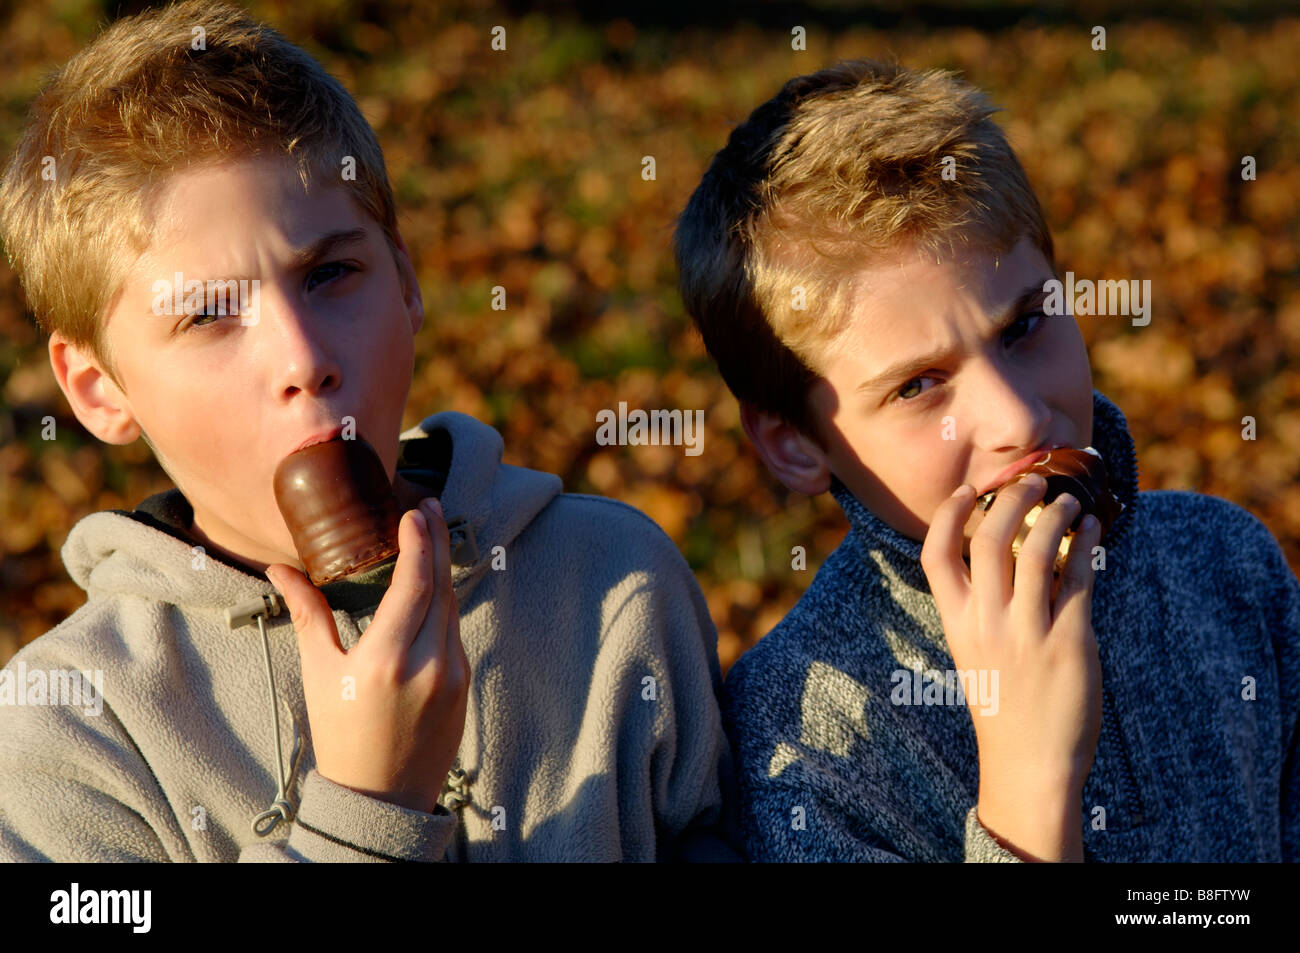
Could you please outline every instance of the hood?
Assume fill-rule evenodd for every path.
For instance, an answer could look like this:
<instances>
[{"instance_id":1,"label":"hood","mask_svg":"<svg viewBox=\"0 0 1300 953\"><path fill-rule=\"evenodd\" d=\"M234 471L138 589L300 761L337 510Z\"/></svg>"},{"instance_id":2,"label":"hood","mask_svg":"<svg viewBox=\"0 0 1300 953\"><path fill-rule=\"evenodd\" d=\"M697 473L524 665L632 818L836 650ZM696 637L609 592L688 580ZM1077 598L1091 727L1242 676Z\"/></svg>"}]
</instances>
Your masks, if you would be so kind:
<instances>
[{"instance_id":1,"label":"hood","mask_svg":"<svg viewBox=\"0 0 1300 953\"><path fill-rule=\"evenodd\" d=\"M1138 472L1135 446L1128 429L1125 417L1114 403L1094 389L1092 446L1100 453L1106 468L1111 491L1125 507L1100 543L1112 551L1132 524L1138 509ZM868 509L838 479L832 478L831 491L851 523L851 534L864 553L886 571L917 589L929 592L928 581L920 564L922 544L895 530Z\"/></svg>"},{"instance_id":2,"label":"hood","mask_svg":"<svg viewBox=\"0 0 1300 953\"><path fill-rule=\"evenodd\" d=\"M193 516L189 501L176 488L146 499L135 511L111 510L87 515L72 528L61 552L70 577L93 598L131 597L172 604L185 609L223 609L268 595L275 590L261 573L215 555L196 553L188 532ZM490 566L493 546L509 547L513 540L562 489L558 476L502 464L503 443L498 431L465 414L443 411L402 434L397 469L407 479L429 486L432 495L438 495L452 536L452 580L461 600ZM323 590L332 607L356 613L365 599L358 600L344 587L328 586Z\"/></svg>"}]
</instances>

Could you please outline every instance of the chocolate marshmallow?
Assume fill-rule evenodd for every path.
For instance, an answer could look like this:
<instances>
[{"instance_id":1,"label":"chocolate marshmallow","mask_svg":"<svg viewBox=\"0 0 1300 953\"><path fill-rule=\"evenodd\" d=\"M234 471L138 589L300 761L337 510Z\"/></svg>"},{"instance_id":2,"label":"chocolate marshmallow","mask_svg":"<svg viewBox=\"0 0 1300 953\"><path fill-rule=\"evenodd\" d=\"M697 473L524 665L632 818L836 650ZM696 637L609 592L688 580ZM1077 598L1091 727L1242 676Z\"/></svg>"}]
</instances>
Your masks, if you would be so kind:
<instances>
[{"instance_id":1,"label":"chocolate marshmallow","mask_svg":"<svg viewBox=\"0 0 1300 953\"><path fill-rule=\"evenodd\" d=\"M1026 514L1024 523L1012 544L1013 555L1018 556L1020 548L1043 508L1064 493L1069 493L1079 501L1081 509L1061 541L1055 565L1058 573L1062 568L1069 550L1069 543L1085 515L1090 513L1100 521L1102 540L1125 507L1110 491L1106 470L1099 453L1093 447L1081 449L1061 448L1049 452L1047 456L1003 486L1018 482L1029 474L1039 474L1046 479L1047 485L1043 499ZM982 495L977 502L981 509L987 511L1001 488Z\"/></svg>"},{"instance_id":2,"label":"chocolate marshmallow","mask_svg":"<svg viewBox=\"0 0 1300 953\"><path fill-rule=\"evenodd\" d=\"M400 510L380 458L364 439L335 439L296 451L281 462L273 478L277 503L291 534L296 550L313 584L318 587L361 572L396 556Z\"/></svg>"}]
</instances>

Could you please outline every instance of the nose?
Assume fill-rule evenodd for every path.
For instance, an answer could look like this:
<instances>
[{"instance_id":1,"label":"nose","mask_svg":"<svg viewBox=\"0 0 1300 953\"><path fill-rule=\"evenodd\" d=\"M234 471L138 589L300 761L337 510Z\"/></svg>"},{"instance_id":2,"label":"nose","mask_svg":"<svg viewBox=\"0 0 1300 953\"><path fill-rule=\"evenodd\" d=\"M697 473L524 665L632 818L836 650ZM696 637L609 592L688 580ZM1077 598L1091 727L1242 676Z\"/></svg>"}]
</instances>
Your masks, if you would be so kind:
<instances>
[{"instance_id":1,"label":"nose","mask_svg":"<svg viewBox=\"0 0 1300 953\"><path fill-rule=\"evenodd\" d=\"M982 362L976 373L972 394L975 404L970 408L976 422L976 443L982 450L993 453L1021 450L1028 452L1047 441L1051 427L1051 413L1040 392L1038 379L1033 375L998 362Z\"/></svg>"},{"instance_id":2,"label":"nose","mask_svg":"<svg viewBox=\"0 0 1300 953\"><path fill-rule=\"evenodd\" d=\"M336 356L337 350L329 336L329 323L323 316L313 313L308 306L289 297L271 294L263 287L259 319L263 324L264 336L275 378L277 392L287 397L303 392L316 395L337 391L342 383L342 368Z\"/></svg>"}]
</instances>

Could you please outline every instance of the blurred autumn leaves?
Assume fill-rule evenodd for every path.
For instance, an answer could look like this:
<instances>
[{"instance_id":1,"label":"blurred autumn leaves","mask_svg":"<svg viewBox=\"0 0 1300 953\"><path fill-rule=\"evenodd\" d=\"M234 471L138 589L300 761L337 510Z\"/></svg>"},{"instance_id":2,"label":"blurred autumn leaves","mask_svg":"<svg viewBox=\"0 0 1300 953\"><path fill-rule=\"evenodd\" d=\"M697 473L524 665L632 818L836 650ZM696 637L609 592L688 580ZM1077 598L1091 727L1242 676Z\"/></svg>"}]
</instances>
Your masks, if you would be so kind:
<instances>
[{"instance_id":1,"label":"blurred autumn leaves","mask_svg":"<svg viewBox=\"0 0 1300 953\"><path fill-rule=\"evenodd\" d=\"M1106 53L1092 50L1089 26L1022 26L987 34L968 28L808 30L807 53L790 50L789 28L665 29L506 13L477 4L392 12L382 22L358 23L347 2L321 7L272 1L249 8L315 54L353 92L385 148L403 235L419 272L428 318L420 334L406 425L444 408L473 414L503 432L507 462L560 473L568 490L614 496L646 511L673 538L695 570L717 625L723 668L781 619L843 534L845 523L832 499L790 495L766 473L743 437L734 401L719 380L677 299L670 243L674 219L730 129L790 77L844 58L895 53L907 65L955 67L990 92L1053 225L1060 269L1095 278L1152 279L1153 320L1143 328L1121 318L1078 318L1093 361L1094 383L1125 411L1138 447L1142 489L1189 489L1225 497L1257 513L1281 541L1293 567L1300 566L1300 277L1299 20L1196 26L1127 20L1109 27ZM58 550L74 522L99 508L131 508L169 483L142 443L108 448L89 438L65 405L12 272L0 267L0 662L85 602L59 561ZM7 154L44 70L65 60L95 32L96 5L45 2L13 12L0 43L6 69L0 142ZM601 447L595 441L596 413L623 400L632 408L704 409L704 453L687 457L680 447ZM490 30L507 26L507 51L490 50ZM56 419L58 440L40 440L41 420ZM1241 180L1242 157L1256 159L1257 180ZM807 549L807 570L790 568L795 545ZM1257 420L1258 440L1243 441L1241 420ZM495 285L506 289L505 311L490 308ZM644 156L655 157L655 179L642 178Z\"/></svg>"}]
</instances>

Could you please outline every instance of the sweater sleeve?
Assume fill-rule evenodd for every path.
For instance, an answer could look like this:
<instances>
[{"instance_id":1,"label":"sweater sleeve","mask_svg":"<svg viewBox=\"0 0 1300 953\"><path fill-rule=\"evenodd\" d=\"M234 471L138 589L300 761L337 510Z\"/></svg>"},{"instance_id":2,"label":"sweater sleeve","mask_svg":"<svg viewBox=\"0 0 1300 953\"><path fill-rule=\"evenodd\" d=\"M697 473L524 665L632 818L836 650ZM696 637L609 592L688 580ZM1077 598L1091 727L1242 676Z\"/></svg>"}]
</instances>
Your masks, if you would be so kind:
<instances>
[{"instance_id":1,"label":"sweater sleeve","mask_svg":"<svg viewBox=\"0 0 1300 953\"><path fill-rule=\"evenodd\" d=\"M313 769L305 777L301 791L301 801L286 843L253 843L241 851L239 862L429 862L441 860L458 823L457 817L440 804L432 815L364 795L326 779Z\"/></svg>"},{"instance_id":2,"label":"sweater sleeve","mask_svg":"<svg viewBox=\"0 0 1300 953\"><path fill-rule=\"evenodd\" d=\"M971 807L966 816L965 829L965 862L999 862L1016 863L1023 862L1019 857L1002 846L978 820L977 805Z\"/></svg>"},{"instance_id":3,"label":"sweater sleeve","mask_svg":"<svg viewBox=\"0 0 1300 953\"><path fill-rule=\"evenodd\" d=\"M1249 529L1242 534L1241 552L1255 554L1250 563L1258 595L1249 601L1259 607L1277 665L1278 705L1283 746L1280 809L1281 858L1285 862L1300 862L1300 582L1287 563L1279 545L1265 525L1247 512Z\"/></svg>"},{"instance_id":4,"label":"sweater sleeve","mask_svg":"<svg viewBox=\"0 0 1300 953\"><path fill-rule=\"evenodd\" d=\"M843 804L834 792L816 791L811 784L799 783L793 786L777 781L746 784L743 825L746 849L751 860L759 862L846 862L869 863L907 862L928 859L899 853L897 848L884 846L871 832L871 820ZM964 817L964 861L969 862L1019 863L1021 859L1003 847L978 821L976 807L972 806Z\"/></svg>"},{"instance_id":5,"label":"sweater sleeve","mask_svg":"<svg viewBox=\"0 0 1300 953\"><path fill-rule=\"evenodd\" d=\"M720 702L722 681L717 653L717 636L704 597L683 558L665 535L661 542L667 549L663 568L651 592L650 618L657 632L658 664L666 669L667 698L660 698L672 707L660 714L656 752L651 761L651 783L655 805L663 804L655 823L659 832L656 854L660 862L742 862L738 831L737 788L731 749L722 725Z\"/></svg>"},{"instance_id":6,"label":"sweater sleeve","mask_svg":"<svg viewBox=\"0 0 1300 953\"><path fill-rule=\"evenodd\" d=\"M50 705L28 706L1 705L0 710L0 862L157 862L194 860L180 824L122 724L108 706L94 718L73 707Z\"/></svg>"},{"instance_id":7,"label":"sweater sleeve","mask_svg":"<svg viewBox=\"0 0 1300 953\"><path fill-rule=\"evenodd\" d=\"M736 786L731 750L722 725L720 702L722 680L717 653L717 636L704 597L688 565L670 538L642 513L614 501L600 500L597 512L605 521L594 529L620 542L605 555L611 565L626 560L616 572L618 580L605 594L605 629L594 665L593 695L606 699L599 722L617 730L619 837L624 841L624 855L663 862L740 862Z\"/></svg>"},{"instance_id":8,"label":"sweater sleeve","mask_svg":"<svg viewBox=\"0 0 1300 953\"><path fill-rule=\"evenodd\" d=\"M1297 706L1293 696L1290 704L1284 706L1284 730L1288 732L1283 770L1280 823L1282 844L1281 854L1283 862L1300 862L1300 719L1297 715ZM1293 572L1286 584L1286 596L1279 610L1280 624L1277 630L1279 665L1279 684L1293 692L1300 677L1300 587Z\"/></svg>"}]
</instances>

